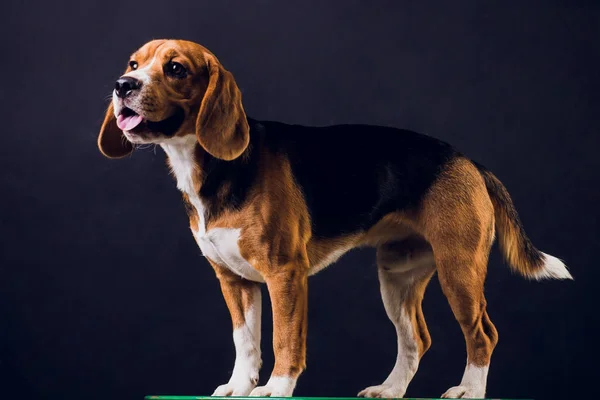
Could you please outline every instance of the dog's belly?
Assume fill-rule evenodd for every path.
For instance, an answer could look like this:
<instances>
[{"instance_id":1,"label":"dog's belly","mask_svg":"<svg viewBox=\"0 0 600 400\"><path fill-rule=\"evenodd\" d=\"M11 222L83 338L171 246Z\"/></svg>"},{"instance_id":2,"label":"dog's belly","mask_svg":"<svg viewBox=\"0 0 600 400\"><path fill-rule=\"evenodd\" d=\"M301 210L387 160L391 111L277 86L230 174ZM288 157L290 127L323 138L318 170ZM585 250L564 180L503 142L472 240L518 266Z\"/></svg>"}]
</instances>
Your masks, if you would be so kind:
<instances>
[{"instance_id":1,"label":"dog's belly","mask_svg":"<svg viewBox=\"0 0 600 400\"><path fill-rule=\"evenodd\" d=\"M249 280L257 282L264 282L262 275L246 260L241 256L238 244L241 229L219 228L213 228L201 236L198 232L194 232L194 236L204 256L222 267L227 268L237 275Z\"/></svg>"},{"instance_id":2,"label":"dog's belly","mask_svg":"<svg viewBox=\"0 0 600 400\"><path fill-rule=\"evenodd\" d=\"M238 243L240 238L241 229L235 228L212 228L204 234L200 231L193 231L194 237L203 255L211 261L220 266L228 269L235 274L243 278L256 282L264 283L265 281L263 277L241 254ZM309 256L313 256L310 261L309 276L317 273L334 263L343 255L352 248L355 247L355 241L350 238L347 243L336 243L335 248L329 248L321 244L317 250L318 256L315 255L315 244L309 245Z\"/></svg>"}]
</instances>

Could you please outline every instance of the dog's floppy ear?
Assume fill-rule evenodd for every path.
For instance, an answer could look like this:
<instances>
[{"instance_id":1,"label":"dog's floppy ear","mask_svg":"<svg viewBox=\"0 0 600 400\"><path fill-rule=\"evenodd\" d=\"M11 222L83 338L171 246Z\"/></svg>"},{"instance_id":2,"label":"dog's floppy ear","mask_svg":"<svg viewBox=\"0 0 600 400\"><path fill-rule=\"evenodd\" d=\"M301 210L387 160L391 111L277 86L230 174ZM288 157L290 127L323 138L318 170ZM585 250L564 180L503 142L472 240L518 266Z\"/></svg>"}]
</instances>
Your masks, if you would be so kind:
<instances>
[{"instance_id":1,"label":"dog's floppy ear","mask_svg":"<svg viewBox=\"0 0 600 400\"><path fill-rule=\"evenodd\" d=\"M209 77L207 88L201 103L196 123L196 134L199 143L208 153L217 158L224 160L232 160L240 156L248 146L249 140L249 129L242 103L240 92L231 73L223 68L213 55L205 54Z\"/></svg>"},{"instance_id":2,"label":"dog's floppy ear","mask_svg":"<svg viewBox=\"0 0 600 400\"><path fill-rule=\"evenodd\" d=\"M105 118L100 130L97 143L102 154L109 158L120 158L130 154L133 149L133 145L128 141L127 141L122 132L117 126L112 101L106 112Z\"/></svg>"}]
</instances>

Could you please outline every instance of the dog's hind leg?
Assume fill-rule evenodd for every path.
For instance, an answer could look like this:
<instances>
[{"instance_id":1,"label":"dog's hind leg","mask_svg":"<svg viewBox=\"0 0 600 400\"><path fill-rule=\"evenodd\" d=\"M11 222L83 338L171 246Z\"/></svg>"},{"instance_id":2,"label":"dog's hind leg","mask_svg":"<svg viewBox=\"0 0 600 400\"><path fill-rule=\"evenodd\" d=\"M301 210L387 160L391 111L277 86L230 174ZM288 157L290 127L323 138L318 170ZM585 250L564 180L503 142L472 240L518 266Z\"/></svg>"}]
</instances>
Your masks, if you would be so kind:
<instances>
[{"instance_id":1,"label":"dog's hind leg","mask_svg":"<svg viewBox=\"0 0 600 400\"><path fill-rule=\"evenodd\" d=\"M439 179L432 189L422 208L421 219L424 234L433 250L440 285L462 330L466 342L467 362L461 383L445 392L442 398L481 398L485 397L488 370L492 353L498 341L498 334L487 313L484 289L488 258L494 235L494 209L481 176L470 162L458 159Z\"/></svg>"},{"instance_id":2,"label":"dog's hind leg","mask_svg":"<svg viewBox=\"0 0 600 400\"><path fill-rule=\"evenodd\" d=\"M422 311L421 304L426 287L435 270L432 249L424 240L417 238L410 238L402 241L380 245L377 249L377 262L381 293L386 313L396 328L397 336L397 355L395 365L387 378L381 385L369 387L359 393L359 397L394 398L403 397L410 382L417 370L420 359L430 346L431 341Z\"/></svg>"},{"instance_id":3,"label":"dog's hind leg","mask_svg":"<svg viewBox=\"0 0 600 400\"><path fill-rule=\"evenodd\" d=\"M485 265L487 257L467 256L457 255L456 249L437 250L435 257L438 268L438 275L441 287L463 332L467 349L467 363L461 383L445 392L442 398L483 398L485 395L488 370L492 353L498 339L498 334L487 313L483 288L485 273Z\"/></svg>"}]
</instances>

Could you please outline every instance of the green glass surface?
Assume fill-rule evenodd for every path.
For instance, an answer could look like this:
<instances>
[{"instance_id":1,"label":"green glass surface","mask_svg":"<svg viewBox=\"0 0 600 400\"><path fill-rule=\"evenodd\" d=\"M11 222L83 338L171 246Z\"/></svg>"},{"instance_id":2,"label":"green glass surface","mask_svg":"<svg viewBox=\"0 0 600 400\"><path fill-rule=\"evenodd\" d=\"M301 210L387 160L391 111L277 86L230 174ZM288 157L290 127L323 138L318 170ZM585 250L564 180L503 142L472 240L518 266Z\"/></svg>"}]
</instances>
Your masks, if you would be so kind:
<instances>
[{"instance_id":1,"label":"green glass surface","mask_svg":"<svg viewBox=\"0 0 600 400\"><path fill-rule=\"evenodd\" d=\"M145 400L204 400L227 399L233 398L239 400L250 400L273 399L275 397L223 397L201 396L188 396L166 395L150 395L145 397ZM358 398L346 397L292 397L290 398L281 398L279 399L294 400L355 400ZM402 398L405 400L439 400L436 398ZM492 398L483 400L518 400L516 399L493 399ZM531 399L517 399L520 400L533 400Z\"/></svg>"}]
</instances>

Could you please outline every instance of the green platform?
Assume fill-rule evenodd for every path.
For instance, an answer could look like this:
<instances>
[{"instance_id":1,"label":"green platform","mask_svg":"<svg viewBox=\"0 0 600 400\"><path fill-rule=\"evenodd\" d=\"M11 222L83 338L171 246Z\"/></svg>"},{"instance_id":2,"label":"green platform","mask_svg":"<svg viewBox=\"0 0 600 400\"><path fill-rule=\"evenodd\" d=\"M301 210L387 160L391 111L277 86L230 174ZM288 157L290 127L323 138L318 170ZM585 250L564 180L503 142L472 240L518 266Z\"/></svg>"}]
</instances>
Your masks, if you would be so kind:
<instances>
[{"instance_id":1,"label":"green platform","mask_svg":"<svg viewBox=\"0 0 600 400\"><path fill-rule=\"evenodd\" d=\"M204 400L227 399L231 399L232 397L223 397L199 396L188 396L166 395L151 395L145 397L145 400ZM357 400L357 398L349 397L289 397L287 398L280 398L278 399L293 400ZM275 399L272 397L233 397L236 400L250 400ZM405 400L439 400L436 398L402 398ZM516 399L483 399L486 400L518 400ZM532 400L530 399L518 399L521 400Z\"/></svg>"}]
</instances>

